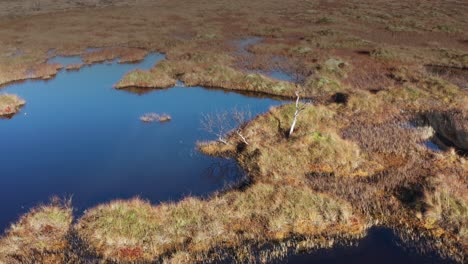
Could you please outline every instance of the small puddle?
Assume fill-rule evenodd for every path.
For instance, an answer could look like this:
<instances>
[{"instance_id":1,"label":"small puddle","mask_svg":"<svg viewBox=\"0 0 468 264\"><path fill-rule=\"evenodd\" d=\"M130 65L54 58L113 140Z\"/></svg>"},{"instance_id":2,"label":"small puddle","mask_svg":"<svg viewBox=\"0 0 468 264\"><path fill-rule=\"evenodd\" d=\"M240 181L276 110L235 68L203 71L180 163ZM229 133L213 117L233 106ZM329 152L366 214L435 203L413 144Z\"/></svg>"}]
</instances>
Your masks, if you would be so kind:
<instances>
[{"instance_id":1,"label":"small puddle","mask_svg":"<svg viewBox=\"0 0 468 264\"><path fill-rule=\"evenodd\" d=\"M259 43L264 39L260 37L250 37L237 41L236 44L237 48L238 46L238 51L236 51L242 55L250 54L250 52L248 50L249 47Z\"/></svg>"}]
</instances>

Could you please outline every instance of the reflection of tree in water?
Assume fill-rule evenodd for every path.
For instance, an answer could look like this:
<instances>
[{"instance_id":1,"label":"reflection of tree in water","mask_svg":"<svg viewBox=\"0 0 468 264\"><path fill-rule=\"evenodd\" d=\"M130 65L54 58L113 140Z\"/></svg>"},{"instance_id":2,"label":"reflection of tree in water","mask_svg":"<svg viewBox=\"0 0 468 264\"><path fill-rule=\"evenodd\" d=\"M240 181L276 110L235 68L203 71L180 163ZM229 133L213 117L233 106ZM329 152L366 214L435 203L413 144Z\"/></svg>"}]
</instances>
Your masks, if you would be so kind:
<instances>
[{"instance_id":1,"label":"reflection of tree in water","mask_svg":"<svg viewBox=\"0 0 468 264\"><path fill-rule=\"evenodd\" d=\"M238 164L235 160L227 158L218 158L213 161L210 166L207 167L202 173L202 178L208 179L213 182L216 183L224 182L225 186L225 189L239 185L245 182L247 178L247 174L245 172Z\"/></svg>"}]
</instances>

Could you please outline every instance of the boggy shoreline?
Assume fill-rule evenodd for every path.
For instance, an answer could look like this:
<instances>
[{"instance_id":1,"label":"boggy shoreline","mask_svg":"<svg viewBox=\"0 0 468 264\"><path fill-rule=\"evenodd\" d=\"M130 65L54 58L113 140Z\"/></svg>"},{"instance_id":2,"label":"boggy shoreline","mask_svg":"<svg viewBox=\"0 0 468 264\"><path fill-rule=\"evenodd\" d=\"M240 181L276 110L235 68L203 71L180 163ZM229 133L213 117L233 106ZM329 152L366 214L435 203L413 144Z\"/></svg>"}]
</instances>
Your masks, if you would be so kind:
<instances>
[{"instance_id":1,"label":"boggy shoreline","mask_svg":"<svg viewBox=\"0 0 468 264\"><path fill-rule=\"evenodd\" d=\"M165 203L156 206L139 199L117 201L91 208L80 219L72 220L71 205L57 203L33 209L8 230L0 241L0 262L71 262L80 260L80 250L105 262L194 262L216 258L216 253L226 249L240 261L250 261L249 245L283 241L298 237L317 245L324 245L333 237L359 237L371 225L383 225L402 231L400 236L427 241L422 245L463 264L467 254L467 159L451 149L437 153L424 147L422 143L433 135L429 126L419 128L407 127L408 122L425 113L460 113L456 122L465 122L468 101L463 78L454 78L425 69L424 65L465 68L467 64L464 7L453 3L438 3L438 9L415 3L381 2L373 4L339 2L340 8L331 3L297 1L284 8L286 1L229 1L220 9L208 3L184 3L184 17L180 16L180 1L168 1L157 7L161 15L155 20L153 6L114 7L68 11L28 17L2 18L1 34L6 38L0 49L0 85L29 78L50 78L60 69L59 65L44 65L51 47L55 47L54 55L82 55L88 64L121 57L121 62L140 60L149 51L160 51L168 56L145 74L144 87L165 87L181 79L188 85L202 85L291 97L299 90L302 97L315 99L299 116L296 132L290 137L286 137L295 109L293 104L273 109L241 127L249 145L245 145L235 132L229 136L229 144L214 142L201 144L199 149L208 154L233 156L249 174L251 184L203 199L189 197L178 203ZM268 71L278 69L293 72L298 83L284 82L248 72L254 70ZM467 133L462 124L454 125L456 130L445 131L435 123L429 125L455 143ZM253 36L262 39L246 48L247 54L235 55L239 48L232 41ZM283 58L279 64L269 63L276 57ZM138 86L138 79L123 86ZM106 47L88 51L86 47ZM162 85L153 81L166 80Z\"/></svg>"}]
</instances>

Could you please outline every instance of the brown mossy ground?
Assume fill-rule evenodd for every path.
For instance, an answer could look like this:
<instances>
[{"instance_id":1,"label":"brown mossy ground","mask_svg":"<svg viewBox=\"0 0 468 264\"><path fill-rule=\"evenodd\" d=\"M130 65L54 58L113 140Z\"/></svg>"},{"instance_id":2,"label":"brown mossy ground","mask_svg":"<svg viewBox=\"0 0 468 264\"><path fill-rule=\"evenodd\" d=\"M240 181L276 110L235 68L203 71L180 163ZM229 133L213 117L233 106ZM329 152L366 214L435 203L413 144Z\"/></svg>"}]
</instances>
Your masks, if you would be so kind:
<instances>
[{"instance_id":1,"label":"brown mossy ground","mask_svg":"<svg viewBox=\"0 0 468 264\"><path fill-rule=\"evenodd\" d=\"M144 0L121 7L122 1L108 1L94 5L109 7L93 9L85 0L79 9L74 3L50 4L50 0L43 0L39 9L34 7L36 1L23 1L19 3L2 2L0 21L2 40L0 47L0 83L52 75L47 73L30 75L31 69L43 64L51 54L58 55L82 55L85 62L91 63L120 58L120 62L132 62L140 60L150 51L164 52L177 70L176 80L183 75L194 84L203 84L232 89L256 90L258 85L268 92L282 93L289 97L295 93L286 92L288 84L272 82L268 79L252 75L253 80L245 80L245 68L265 70L280 68L294 74L298 80L305 80L311 95L334 92L348 88L342 80L345 76L327 71L330 59L341 59L349 64L354 71L346 77L356 80L370 79L368 71L377 71L372 76L384 79L392 67L404 64L421 66L428 64L461 68L467 66L466 21L463 14L467 11L465 6L457 2L437 3L437 8L430 7L430 3L403 3L399 1L374 1L371 6L365 1L338 1L327 3L319 1L292 1L285 9L283 1L249 1L223 2L218 5L211 3L168 1L153 2ZM240 52L234 41L256 35L262 38L260 42L246 48L247 52ZM375 67L365 67L354 58L369 58ZM160 15L154 16L153 9L162 10ZM180 16L180 5L184 5L184 16ZM86 51L87 47L104 47L100 49ZM52 12L58 9L68 10L63 12ZM218 59L213 59L213 54L219 54ZM272 64L273 58L280 59Z\"/></svg>"},{"instance_id":2,"label":"brown mossy ground","mask_svg":"<svg viewBox=\"0 0 468 264\"><path fill-rule=\"evenodd\" d=\"M296 131L290 138L286 136L296 107L292 104L272 109L267 113L256 118L242 129L241 133L248 141L248 146L234 133L230 136L228 144L213 142L200 144L201 151L213 155L229 155L236 158L251 176L254 182L260 181L283 185L306 185L317 191L323 192L350 202L361 214L366 215L368 221L385 225L410 234L413 238L421 236L430 241L425 247L430 247L445 255L462 262L467 246L466 222L468 218L468 198L465 194L468 188L468 167L465 158L457 154L452 150L440 153L431 152L421 144L441 129L437 125L420 127L410 126L410 122L421 115L416 109L430 108L435 111L444 105L458 104L457 98L464 93L449 86L419 97L415 100L403 101L399 93L380 92L375 95L367 92L354 93L346 104L310 105L300 115ZM463 136L466 111L451 120L454 124L449 133ZM420 88L413 88L422 93L430 89L423 81ZM417 100L423 100L430 105L419 105Z\"/></svg>"},{"instance_id":3,"label":"brown mossy ground","mask_svg":"<svg viewBox=\"0 0 468 264\"><path fill-rule=\"evenodd\" d=\"M111 61L118 58L119 63L134 63L143 60L148 53L145 49L134 48L126 47L108 47L106 48L99 48L96 50L92 50L87 52L82 55L84 63L89 64L98 63L100 62Z\"/></svg>"},{"instance_id":4,"label":"brown mossy ground","mask_svg":"<svg viewBox=\"0 0 468 264\"><path fill-rule=\"evenodd\" d=\"M133 86L155 87L166 86L180 80L191 86L203 86L292 97L296 90L314 100L299 117L296 131L290 139L286 137L294 110L294 105L282 106L254 119L241 131L250 144L244 145L236 134L230 135L229 144L206 143L199 146L204 152L214 155L232 155L249 174L252 183L244 189L232 189L207 199L187 198L180 202L152 205L142 200L116 201L89 209L75 226L78 237L100 258L115 262L158 260L176 263L217 259L227 248L241 262L252 261L248 245L283 241L296 236L303 240L296 245L327 244L332 237L355 236L362 233L368 224L378 224L395 228L401 235L426 241L425 246L462 263L467 253L467 159L454 151L434 152L424 147L421 143L439 132L454 141L465 135L468 100L466 88L466 69L468 61L467 6L459 1L306 1L261 0L257 1L138 1L138 5L121 7L122 1L106 1L111 7L79 9L71 2L52 5L50 0L43 0L39 9L27 1L5 1L0 4L0 85L30 78L51 78L61 66L44 64L52 55L80 55L87 64L118 59L122 62L138 62L149 52L163 52L167 57L148 71L135 71L124 77L121 84L141 94L148 90ZM255 71L283 70L294 75L294 83L276 80ZM254 36L260 37L259 42L242 49L233 42ZM407 122L436 114L424 127L410 127ZM443 126L437 115L450 115L454 112L454 126ZM17 232L16 242L35 238L29 233ZM0 256L0 262L11 257L12 252ZM9 231L2 242L9 241ZM91 51L87 47L103 47Z\"/></svg>"},{"instance_id":5,"label":"brown mossy ground","mask_svg":"<svg viewBox=\"0 0 468 264\"><path fill-rule=\"evenodd\" d=\"M64 251L68 248L69 243L66 237L71 227L73 217L71 207L66 204L55 203L53 204L40 206L33 209L28 213L21 217L19 221L11 226L0 240L0 263L10 264L17 263L64 263Z\"/></svg>"},{"instance_id":6,"label":"brown mossy ground","mask_svg":"<svg viewBox=\"0 0 468 264\"><path fill-rule=\"evenodd\" d=\"M0 118L3 117L8 117L12 116L17 113L26 102L18 96L10 94L0 94Z\"/></svg>"},{"instance_id":7,"label":"brown mossy ground","mask_svg":"<svg viewBox=\"0 0 468 264\"><path fill-rule=\"evenodd\" d=\"M243 191L232 191L214 196L208 200L189 198L177 203L166 203L154 206L139 199L127 201L117 201L102 205L87 211L77 224L76 228L79 236L107 260L140 260L153 261L163 257L170 259L175 251L187 251L192 258L193 262L198 255L205 255L208 259L217 257L216 250L237 249L249 241L259 244L283 240L292 236L299 236L311 239L315 237L339 235L350 237L361 235L365 228L361 218L353 212L350 205L343 201L336 200L324 194L313 192L307 187L282 186L259 183L252 186Z\"/></svg>"}]
</instances>

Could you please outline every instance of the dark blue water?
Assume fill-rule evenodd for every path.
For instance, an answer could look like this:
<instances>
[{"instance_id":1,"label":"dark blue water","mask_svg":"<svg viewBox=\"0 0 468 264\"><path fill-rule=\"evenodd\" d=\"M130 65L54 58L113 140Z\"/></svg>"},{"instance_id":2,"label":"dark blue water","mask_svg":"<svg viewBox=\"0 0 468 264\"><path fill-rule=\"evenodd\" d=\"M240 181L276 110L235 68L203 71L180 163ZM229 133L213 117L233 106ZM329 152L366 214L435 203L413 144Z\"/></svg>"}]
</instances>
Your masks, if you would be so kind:
<instances>
[{"instance_id":1,"label":"dark blue water","mask_svg":"<svg viewBox=\"0 0 468 264\"><path fill-rule=\"evenodd\" d=\"M73 196L73 205L79 213L84 209L117 198L130 198L138 195L155 203L160 201L177 200L187 195L206 195L224 187L227 182L232 182L239 176L232 161L202 155L195 148L197 140L206 140L216 138L200 129L200 120L204 113L247 107L255 114L267 111L270 106L281 104L276 100L255 98L222 91L179 87L151 92L141 96L129 92L116 90L112 86L127 72L136 68L148 69L164 56L154 53L138 64L100 64L87 67L75 72L61 72L51 81L32 81L8 86L0 91L17 94L28 102L25 107L12 120L0 120L0 213L0 229L4 230L9 224L38 203L47 202L52 195ZM146 112L166 113L172 116L172 122L143 124L138 118ZM65 64L80 63L79 58L55 58L50 61Z\"/></svg>"},{"instance_id":2,"label":"dark blue water","mask_svg":"<svg viewBox=\"0 0 468 264\"><path fill-rule=\"evenodd\" d=\"M411 250L403 248L402 242L398 239L390 229L380 228L371 228L366 237L360 240L357 246L336 246L330 249L322 249L316 250L311 253L307 253L291 255L281 262L300 264L313 263L329 264L340 263L353 264L368 263L391 264L397 263L401 264L422 263L453 263L449 260L443 259L432 253L421 255L414 249Z\"/></svg>"}]
</instances>

